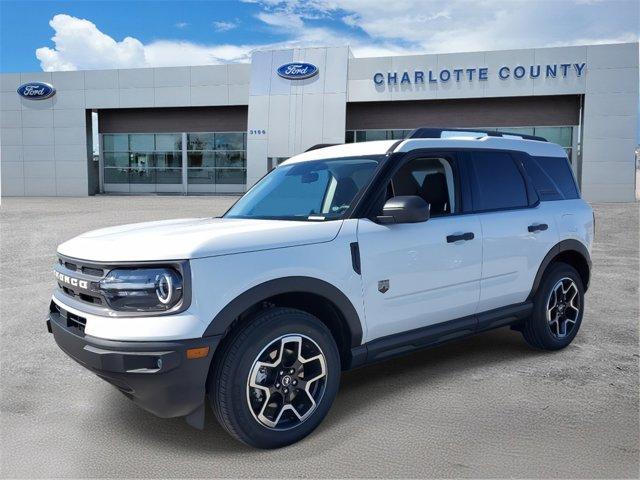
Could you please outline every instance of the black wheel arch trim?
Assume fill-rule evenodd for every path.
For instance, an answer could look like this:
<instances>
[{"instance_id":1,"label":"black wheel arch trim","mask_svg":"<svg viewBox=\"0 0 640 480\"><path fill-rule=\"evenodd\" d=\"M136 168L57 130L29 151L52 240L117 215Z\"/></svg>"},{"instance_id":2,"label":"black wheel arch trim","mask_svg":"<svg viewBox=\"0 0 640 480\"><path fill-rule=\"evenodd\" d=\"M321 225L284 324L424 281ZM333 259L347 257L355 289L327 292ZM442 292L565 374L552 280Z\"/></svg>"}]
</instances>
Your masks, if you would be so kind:
<instances>
[{"instance_id":1,"label":"black wheel arch trim","mask_svg":"<svg viewBox=\"0 0 640 480\"><path fill-rule=\"evenodd\" d=\"M584 284L584 291L588 289L590 276L592 265L591 257L587 248L584 244L577 240L573 239L568 239L560 242L553 247L547 254L542 261L534 279L533 285L530 293L528 299L532 299L539 287L546 269L556 256L564 252L569 252L573 251L583 257L588 266L588 273L587 280Z\"/></svg>"},{"instance_id":2,"label":"black wheel arch trim","mask_svg":"<svg viewBox=\"0 0 640 480\"><path fill-rule=\"evenodd\" d=\"M325 298L334 305L345 320L350 334L352 348L361 345L363 334L361 320L351 301L336 287L325 281L313 277L297 276L291 276L271 280L253 287L241 294L225 306L214 318L204 332L203 337L223 335L234 321L251 307L274 296L289 293L304 293L317 295Z\"/></svg>"}]
</instances>

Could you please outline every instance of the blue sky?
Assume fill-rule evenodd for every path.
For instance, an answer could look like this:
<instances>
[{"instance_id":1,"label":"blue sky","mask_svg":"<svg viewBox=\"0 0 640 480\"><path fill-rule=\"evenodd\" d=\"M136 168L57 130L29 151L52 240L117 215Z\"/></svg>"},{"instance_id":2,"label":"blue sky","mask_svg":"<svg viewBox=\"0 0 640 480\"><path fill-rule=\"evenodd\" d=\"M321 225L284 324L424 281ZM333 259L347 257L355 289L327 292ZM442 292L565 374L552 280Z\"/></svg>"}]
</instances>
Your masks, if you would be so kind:
<instances>
[{"instance_id":1,"label":"blue sky","mask_svg":"<svg viewBox=\"0 0 640 480\"><path fill-rule=\"evenodd\" d=\"M225 63L248 61L251 51L262 48L350 44L356 56L432 53L637 41L640 2L635 0L324 0L247 0L238 2L222 1L175 2L169 1L106 2L94 1L58 2L32 1L0 1L0 72L63 70Z\"/></svg>"}]
</instances>

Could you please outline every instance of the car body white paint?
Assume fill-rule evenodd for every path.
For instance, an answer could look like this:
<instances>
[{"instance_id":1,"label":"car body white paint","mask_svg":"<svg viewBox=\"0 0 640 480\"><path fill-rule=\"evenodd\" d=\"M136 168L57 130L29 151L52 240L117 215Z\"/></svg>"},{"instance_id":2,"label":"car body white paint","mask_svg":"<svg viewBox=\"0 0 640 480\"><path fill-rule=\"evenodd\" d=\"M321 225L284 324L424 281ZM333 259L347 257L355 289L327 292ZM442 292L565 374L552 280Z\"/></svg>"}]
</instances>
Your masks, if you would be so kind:
<instances>
[{"instance_id":1,"label":"car body white paint","mask_svg":"<svg viewBox=\"0 0 640 480\"><path fill-rule=\"evenodd\" d=\"M187 310L177 314L128 317L93 315L71 306L57 291L52 299L60 306L87 319L85 334L111 340L160 340L200 338L216 315L234 299L250 288L270 280L292 276L314 277L332 284L349 299L361 320L364 342L388 335L524 301L529 293L542 258L559 240L574 239L591 249L593 238L592 209L581 199L539 203L538 207L496 213L474 214L435 218L420 224L381 225L366 219L354 219L314 222L202 218L142 223L98 230L81 235L61 245L58 254L91 262L160 262L170 260L190 260L193 301ZM466 138L405 140L395 150L408 151L420 148L491 148L523 151L535 155L565 157L562 147L544 142L486 137L480 139ZM385 154L397 141L379 141L329 147L308 152L289 159L287 163L339 157ZM353 271L349 244L357 240L361 248L362 276ZM471 242L446 243L446 235L473 231L476 237ZM526 226L536 222L550 225L546 232L529 233ZM390 288L384 295L377 289L380 280L389 280Z\"/></svg>"},{"instance_id":2,"label":"car body white paint","mask_svg":"<svg viewBox=\"0 0 640 480\"><path fill-rule=\"evenodd\" d=\"M394 150L394 152L406 152L422 148L461 148L508 150L524 152L535 156L566 157L566 153L563 148L556 144L542 141L517 139L501 137L494 137L486 136L478 137L468 136L466 137L456 137L445 139L432 138L418 139L408 139L399 144Z\"/></svg>"},{"instance_id":3,"label":"car body white paint","mask_svg":"<svg viewBox=\"0 0 640 480\"><path fill-rule=\"evenodd\" d=\"M368 340L474 314L478 304L482 262L482 247L480 233L480 223L475 214L434 218L422 223L380 225L368 219L359 219L358 240L360 247L364 298L367 314ZM474 232L478 238L468 242L446 243L446 235ZM389 280L389 290L383 294L377 289L380 280Z\"/></svg>"},{"instance_id":4,"label":"car body white paint","mask_svg":"<svg viewBox=\"0 0 640 480\"><path fill-rule=\"evenodd\" d=\"M372 155L379 155L387 153L392 146L398 142L397 140L380 140L378 141L362 142L336 145L313 150L296 155L283 162L282 165L306 161L319 160L329 158L350 157Z\"/></svg>"},{"instance_id":5,"label":"car body white paint","mask_svg":"<svg viewBox=\"0 0 640 480\"><path fill-rule=\"evenodd\" d=\"M139 223L90 231L59 245L58 252L63 255L77 259L109 262L159 261L191 259L311 244L331 241L337 234L340 226L338 222L310 222L246 219L218 218L195 218Z\"/></svg>"}]
</instances>

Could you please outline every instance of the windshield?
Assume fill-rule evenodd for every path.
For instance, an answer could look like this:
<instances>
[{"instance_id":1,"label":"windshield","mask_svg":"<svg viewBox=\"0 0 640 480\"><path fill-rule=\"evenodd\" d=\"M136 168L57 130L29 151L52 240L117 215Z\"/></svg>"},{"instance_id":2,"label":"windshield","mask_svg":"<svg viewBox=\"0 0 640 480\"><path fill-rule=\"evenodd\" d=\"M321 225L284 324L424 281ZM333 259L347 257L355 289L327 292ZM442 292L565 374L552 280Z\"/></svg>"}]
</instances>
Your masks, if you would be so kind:
<instances>
[{"instance_id":1,"label":"windshield","mask_svg":"<svg viewBox=\"0 0 640 480\"><path fill-rule=\"evenodd\" d=\"M293 220L332 220L342 218L358 193L370 180L382 156L328 159L281 165L262 179L229 210L224 217L231 218L247 218Z\"/></svg>"}]
</instances>

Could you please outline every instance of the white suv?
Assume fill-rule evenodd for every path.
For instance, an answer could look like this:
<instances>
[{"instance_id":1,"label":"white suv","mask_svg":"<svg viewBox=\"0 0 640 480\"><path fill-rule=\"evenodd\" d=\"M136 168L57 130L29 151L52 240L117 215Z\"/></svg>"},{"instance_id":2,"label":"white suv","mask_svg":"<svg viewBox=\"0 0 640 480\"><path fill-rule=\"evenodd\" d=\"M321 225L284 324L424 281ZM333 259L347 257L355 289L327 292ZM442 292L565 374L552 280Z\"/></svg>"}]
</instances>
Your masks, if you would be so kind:
<instances>
[{"instance_id":1,"label":"white suv","mask_svg":"<svg viewBox=\"0 0 640 480\"><path fill-rule=\"evenodd\" d=\"M255 447L270 448L291 444L310 433L327 413L337 393L341 371L505 325L522 332L527 344L546 351L564 348L575 338L581 323L591 266L590 251L594 235L593 211L580 195L564 150L540 138L502 134L417 129L406 140L370 142L317 148L289 159L259 181L223 217L169 220L106 228L81 235L59 246L56 283L47 324L59 346L71 357L113 385L140 406L161 417L185 416L190 425L203 428L206 398L220 423L236 438Z\"/></svg>"}]
</instances>

